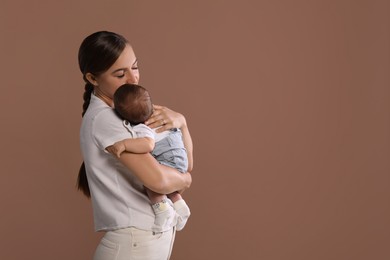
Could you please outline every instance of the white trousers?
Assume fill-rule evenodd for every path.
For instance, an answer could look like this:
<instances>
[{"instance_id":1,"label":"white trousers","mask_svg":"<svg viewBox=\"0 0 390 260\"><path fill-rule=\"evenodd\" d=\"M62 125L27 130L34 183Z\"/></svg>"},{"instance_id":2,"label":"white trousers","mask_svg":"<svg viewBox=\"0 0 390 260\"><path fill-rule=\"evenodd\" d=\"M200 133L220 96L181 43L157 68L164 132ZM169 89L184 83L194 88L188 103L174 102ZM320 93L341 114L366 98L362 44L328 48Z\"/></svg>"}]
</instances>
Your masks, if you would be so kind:
<instances>
[{"instance_id":1,"label":"white trousers","mask_svg":"<svg viewBox=\"0 0 390 260\"><path fill-rule=\"evenodd\" d=\"M113 231L109 231L104 235L95 252L93 260L166 260L170 258L175 236L175 228L169 231L156 233L142 230L132 227L128 228Z\"/></svg>"}]
</instances>

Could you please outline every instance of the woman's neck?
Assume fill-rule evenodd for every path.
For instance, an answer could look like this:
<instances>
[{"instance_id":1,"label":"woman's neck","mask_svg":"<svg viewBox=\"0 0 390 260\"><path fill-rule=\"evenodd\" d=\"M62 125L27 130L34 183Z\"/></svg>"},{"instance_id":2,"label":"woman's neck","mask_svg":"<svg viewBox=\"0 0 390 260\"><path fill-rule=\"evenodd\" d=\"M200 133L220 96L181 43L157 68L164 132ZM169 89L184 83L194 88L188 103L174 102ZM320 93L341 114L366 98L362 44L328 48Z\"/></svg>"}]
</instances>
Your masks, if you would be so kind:
<instances>
[{"instance_id":1,"label":"woman's neck","mask_svg":"<svg viewBox=\"0 0 390 260\"><path fill-rule=\"evenodd\" d=\"M94 94L94 95L100 99L108 105L108 106L113 107L114 107L113 100L102 93L96 88L95 87Z\"/></svg>"}]
</instances>

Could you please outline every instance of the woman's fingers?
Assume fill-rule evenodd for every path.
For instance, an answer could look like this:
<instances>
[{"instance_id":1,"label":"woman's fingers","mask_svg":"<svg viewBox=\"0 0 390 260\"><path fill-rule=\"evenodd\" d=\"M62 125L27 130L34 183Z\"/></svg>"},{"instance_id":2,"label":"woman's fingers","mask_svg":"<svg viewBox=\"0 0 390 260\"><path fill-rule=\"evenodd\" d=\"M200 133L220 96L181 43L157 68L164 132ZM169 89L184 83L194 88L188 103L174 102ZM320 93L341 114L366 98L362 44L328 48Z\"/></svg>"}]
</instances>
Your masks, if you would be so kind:
<instances>
[{"instance_id":1,"label":"woman's fingers","mask_svg":"<svg viewBox=\"0 0 390 260\"><path fill-rule=\"evenodd\" d=\"M163 106L157 105L153 105L154 109L156 110L157 108L157 110L165 108Z\"/></svg>"},{"instance_id":2,"label":"woman's fingers","mask_svg":"<svg viewBox=\"0 0 390 260\"><path fill-rule=\"evenodd\" d=\"M163 125L159 128L155 130L157 133L163 132L164 131L169 130L173 128L171 124L165 124Z\"/></svg>"},{"instance_id":3,"label":"woman's fingers","mask_svg":"<svg viewBox=\"0 0 390 260\"><path fill-rule=\"evenodd\" d=\"M152 128L155 128L166 125L166 118L165 120L162 116L158 115L160 116L153 116L146 121L145 124Z\"/></svg>"},{"instance_id":4,"label":"woman's fingers","mask_svg":"<svg viewBox=\"0 0 390 260\"><path fill-rule=\"evenodd\" d=\"M163 126L169 123L169 118L164 112L164 107L158 105L154 105L154 111L152 115L145 123L147 125L152 128Z\"/></svg>"},{"instance_id":5,"label":"woman's fingers","mask_svg":"<svg viewBox=\"0 0 390 260\"><path fill-rule=\"evenodd\" d=\"M153 128L162 127L156 131L160 132L174 128L181 128L184 124L185 126L185 120L184 116L166 107L158 105L154 105L154 111L152 115L145 123L147 125L152 128Z\"/></svg>"}]
</instances>

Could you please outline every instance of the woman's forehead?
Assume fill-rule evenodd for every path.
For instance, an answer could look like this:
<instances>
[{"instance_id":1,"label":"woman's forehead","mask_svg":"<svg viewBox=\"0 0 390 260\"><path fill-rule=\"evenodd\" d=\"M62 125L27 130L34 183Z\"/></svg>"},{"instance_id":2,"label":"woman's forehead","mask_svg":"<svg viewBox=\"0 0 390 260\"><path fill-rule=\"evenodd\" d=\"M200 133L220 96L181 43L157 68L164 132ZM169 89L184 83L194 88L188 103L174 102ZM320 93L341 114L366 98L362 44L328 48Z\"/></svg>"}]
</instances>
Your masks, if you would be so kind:
<instances>
[{"instance_id":1,"label":"woman's forehead","mask_svg":"<svg viewBox=\"0 0 390 260\"><path fill-rule=\"evenodd\" d=\"M111 69L114 70L118 69L131 67L133 65L137 62L137 59L133 50L131 46L130 45L126 45L125 49L123 51L116 61L112 66Z\"/></svg>"}]
</instances>

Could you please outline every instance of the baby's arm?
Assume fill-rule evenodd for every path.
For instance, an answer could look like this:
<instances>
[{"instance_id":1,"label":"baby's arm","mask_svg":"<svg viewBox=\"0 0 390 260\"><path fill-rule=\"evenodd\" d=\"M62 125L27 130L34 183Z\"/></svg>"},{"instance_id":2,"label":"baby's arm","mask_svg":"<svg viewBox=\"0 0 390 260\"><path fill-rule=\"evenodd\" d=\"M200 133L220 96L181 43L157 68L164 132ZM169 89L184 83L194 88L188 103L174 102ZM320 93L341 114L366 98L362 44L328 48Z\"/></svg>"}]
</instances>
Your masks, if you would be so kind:
<instances>
[{"instance_id":1,"label":"baby's arm","mask_svg":"<svg viewBox=\"0 0 390 260\"><path fill-rule=\"evenodd\" d=\"M147 153L151 152L154 148L155 143L153 139L148 137L143 137L139 138L130 138L119 141L115 143L107 148L107 151L115 155L116 155L119 159L122 152L141 153Z\"/></svg>"}]
</instances>

